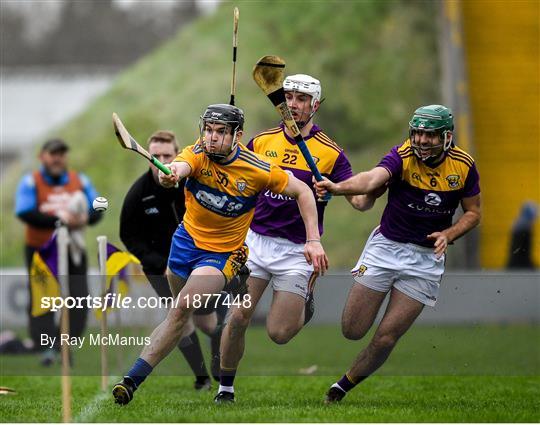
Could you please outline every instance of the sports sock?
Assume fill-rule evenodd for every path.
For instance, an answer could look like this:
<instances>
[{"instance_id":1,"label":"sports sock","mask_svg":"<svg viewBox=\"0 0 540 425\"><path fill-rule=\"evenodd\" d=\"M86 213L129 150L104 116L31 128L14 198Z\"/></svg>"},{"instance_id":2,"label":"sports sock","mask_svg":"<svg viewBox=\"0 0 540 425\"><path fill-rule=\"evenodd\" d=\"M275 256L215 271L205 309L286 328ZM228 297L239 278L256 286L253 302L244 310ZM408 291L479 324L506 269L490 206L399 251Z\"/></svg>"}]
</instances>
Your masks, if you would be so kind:
<instances>
[{"instance_id":1,"label":"sports sock","mask_svg":"<svg viewBox=\"0 0 540 425\"><path fill-rule=\"evenodd\" d=\"M180 350L188 363L198 382L202 382L209 378L208 372L205 363L197 333L195 331L190 335L183 338L178 345L179 350Z\"/></svg>"},{"instance_id":2,"label":"sports sock","mask_svg":"<svg viewBox=\"0 0 540 425\"><path fill-rule=\"evenodd\" d=\"M218 393L222 392L223 391L231 393L234 393L234 387L232 386L224 386L220 384L218 389Z\"/></svg>"},{"instance_id":3,"label":"sports sock","mask_svg":"<svg viewBox=\"0 0 540 425\"><path fill-rule=\"evenodd\" d=\"M211 348L212 361L211 362L211 372L215 380L219 381L220 377L219 378L220 372L220 344L223 326L219 323L214 331L210 336Z\"/></svg>"},{"instance_id":4,"label":"sports sock","mask_svg":"<svg viewBox=\"0 0 540 425\"><path fill-rule=\"evenodd\" d=\"M219 355L220 343L223 329L223 325L222 324L218 324L215 329L213 333L210 335L211 343L211 347L212 355L217 354Z\"/></svg>"},{"instance_id":5,"label":"sports sock","mask_svg":"<svg viewBox=\"0 0 540 425\"><path fill-rule=\"evenodd\" d=\"M354 388L359 382L355 382L347 375L349 374L344 374L341 379L334 384L333 387L337 386L337 387L345 392L347 392Z\"/></svg>"},{"instance_id":6,"label":"sports sock","mask_svg":"<svg viewBox=\"0 0 540 425\"><path fill-rule=\"evenodd\" d=\"M138 358L132 367L126 375L135 383L136 387L139 387L140 385L152 371L153 367L149 364L142 358Z\"/></svg>"},{"instance_id":7,"label":"sports sock","mask_svg":"<svg viewBox=\"0 0 540 425\"><path fill-rule=\"evenodd\" d=\"M229 307L226 302L227 300L228 293L224 291L221 291L219 301L216 310L216 312L218 320L218 325L222 326L223 327L224 326L225 318L226 318Z\"/></svg>"},{"instance_id":8,"label":"sports sock","mask_svg":"<svg viewBox=\"0 0 540 425\"><path fill-rule=\"evenodd\" d=\"M236 373L236 369L223 369L223 367L220 371L220 387L228 387L232 388L233 386L234 381ZM232 392L234 391L230 391L228 392Z\"/></svg>"}]
</instances>

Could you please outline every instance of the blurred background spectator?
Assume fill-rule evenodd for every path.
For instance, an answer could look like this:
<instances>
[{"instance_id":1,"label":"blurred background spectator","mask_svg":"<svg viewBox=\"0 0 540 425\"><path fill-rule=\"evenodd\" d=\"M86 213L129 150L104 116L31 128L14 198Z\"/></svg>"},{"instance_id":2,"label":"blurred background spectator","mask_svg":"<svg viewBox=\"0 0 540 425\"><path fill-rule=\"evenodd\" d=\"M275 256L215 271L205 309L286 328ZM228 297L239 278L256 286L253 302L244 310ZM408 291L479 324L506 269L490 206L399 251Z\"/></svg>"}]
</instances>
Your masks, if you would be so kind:
<instances>
[{"instance_id":1,"label":"blurred background spectator","mask_svg":"<svg viewBox=\"0 0 540 425\"><path fill-rule=\"evenodd\" d=\"M536 269L532 257L533 227L538 215L538 207L536 203L529 201L523 204L519 214L512 227L509 256L507 268L512 269Z\"/></svg>"}]
</instances>

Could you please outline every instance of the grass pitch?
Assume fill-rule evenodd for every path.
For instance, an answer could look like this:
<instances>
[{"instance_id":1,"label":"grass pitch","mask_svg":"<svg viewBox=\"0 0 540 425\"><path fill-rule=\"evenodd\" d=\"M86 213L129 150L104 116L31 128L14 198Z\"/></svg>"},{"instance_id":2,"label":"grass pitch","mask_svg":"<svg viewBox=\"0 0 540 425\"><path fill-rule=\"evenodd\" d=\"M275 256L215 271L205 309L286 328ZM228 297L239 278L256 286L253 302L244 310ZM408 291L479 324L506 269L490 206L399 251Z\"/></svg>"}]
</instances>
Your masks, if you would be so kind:
<instances>
[{"instance_id":1,"label":"grass pitch","mask_svg":"<svg viewBox=\"0 0 540 425\"><path fill-rule=\"evenodd\" d=\"M88 346L75 353L75 373L79 375L72 378L74 420L80 422L539 422L540 375L539 327L525 326L439 327L416 326L404 337L381 370L349 393L340 405L324 406L322 400L327 388L340 376L367 341L353 342L344 340L336 326L307 327L289 344L279 347L268 340L262 327L249 329L246 353L235 383L237 402L232 406L215 406L212 399L216 391L197 393L192 389L193 380L179 354L175 351L160 365L135 394L135 398L129 405L121 407L113 403L110 392L100 392L100 378L96 376L99 365L99 348ZM15 388L18 394L0 396L2 422L48 422L61 421L60 379L57 366L47 370L52 376L41 376L45 370L37 365L38 358L34 356L1 356L2 377L0 385ZM111 367L120 363L114 373L123 373L136 357L138 350L128 350L119 357L111 352ZM302 375L298 370L317 364L317 371L311 376Z\"/></svg>"}]
</instances>

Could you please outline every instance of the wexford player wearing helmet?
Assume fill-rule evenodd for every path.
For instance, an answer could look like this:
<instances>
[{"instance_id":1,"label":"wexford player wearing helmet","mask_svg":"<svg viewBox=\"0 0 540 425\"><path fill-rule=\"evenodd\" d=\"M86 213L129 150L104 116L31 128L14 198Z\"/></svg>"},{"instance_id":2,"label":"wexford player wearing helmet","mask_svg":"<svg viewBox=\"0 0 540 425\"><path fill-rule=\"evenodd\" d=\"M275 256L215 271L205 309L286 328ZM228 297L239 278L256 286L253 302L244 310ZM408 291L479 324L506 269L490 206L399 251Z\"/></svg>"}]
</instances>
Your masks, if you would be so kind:
<instances>
[{"instance_id":1,"label":"wexford player wearing helmet","mask_svg":"<svg viewBox=\"0 0 540 425\"><path fill-rule=\"evenodd\" d=\"M271 281L273 292L273 298L266 324L269 337L278 344L285 344L296 335L313 314L313 303L312 288L317 274L302 254L304 243L315 244L321 243L306 235L298 206L292 199L267 188L258 198L254 217L246 241L250 249L248 264L251 274L248 280L248 288L253 303L247 308L243 306L233 307L222 337L221 384L215 402L235 400L233 383L236 371L244 350L244 336L256 306L267 286ZM307 75L300 74L287 77L283 85L287 103L306 143L321 173L334 181L343 181L352 176L351 166L343 150L322 131L312 120L321 103L321 86L319 80ZM312 174L291 133L283 124L255 136L246 146L311 186ZM317 202L319 232L323 233L323 215L327 202ZM349 200L354 205L360 197L349 196Z\"/></svg>"},{"instance_id":2,"label":"wexford player wearing helmet","mask_svg":"<svg viewBox=\"0 0 540 425\"><path fill-rule=\"evenodd\" d=\"M159 174L160 184L171 188L180 179L187 177L185 188L186 210L183 222L174 233L169 257L167 275L175 301L166 318L151 334L150 341L124 379L113 387L113 395L117 403L126 404L132 399L133 393L155 367L176 345L185 332L186 323L195 309L216 295L237 275L247 259L248 251L244 241L254 213L255 203L260 192L269 189L276 193L295 199L302 214L308 239L319 239L316 204L311 190L307 185L243 146L240 142L243 131L244 115L242 110L230 105L218 104L208 106L200 121L200 137L194 144L185 148L170 165L171 175ZM305 259L318 271L324 272L329 264L321 244L307 243L304 248ZM237 302L249 304L249 293Z\"/></svg>"},{"instance_id":3,"label":"wexford player wearing helmet","mask_svg":"<svg viewBox=\"0 0 540 425\"><path fill-rule=\"evenodd\" d=\"M360 173L345 181L337 184L327 180L316 184L317 196L324 196L328 191L335 195L346 195L367 193L388 184L388 201L379 226L372 232L356 265L352 271L354 283L343 311L342 330L346 338L356 340L362 338L371 327L386 295L390 291L390 299L382 320L367 347L361 352L343 377L331 386L326 396L326 403L338 402L351 389L378 369L387 359L398 340L410 327L426 305L434 306L438 296L440 282L444 271L445 253L448 245L478 225L481 215L479 177L474 161L471 156L455 145L453 117L450 109L440 105L431 105L416 109L409 124L409 138L402 144L393 148L373 170ZM464 212L453 225L452 218L460 203Z\"/></svg>"}]
</instances>

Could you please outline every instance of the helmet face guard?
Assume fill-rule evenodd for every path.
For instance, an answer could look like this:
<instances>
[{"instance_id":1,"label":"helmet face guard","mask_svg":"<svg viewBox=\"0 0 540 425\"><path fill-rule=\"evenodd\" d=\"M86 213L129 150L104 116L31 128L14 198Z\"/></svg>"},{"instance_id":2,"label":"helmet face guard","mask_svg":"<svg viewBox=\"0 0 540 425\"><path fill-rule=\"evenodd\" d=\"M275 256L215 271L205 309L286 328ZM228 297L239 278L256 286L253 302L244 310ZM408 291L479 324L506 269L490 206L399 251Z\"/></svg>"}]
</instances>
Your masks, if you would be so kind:
<instances>
[{"instance_id":1,"label":"helmet face guard","mask_svg":"<svg viewBox=\"0 0 540 425\"><path fill-rule=\"evenodd\" d=\"M208 106L199 121L199 142L204 152L210 160L217 162L221 162L227 158L237 147L238 143L237 136L238 131L242 131L244 122L244 114L242 110L234 106L226 104L216 104ZM216 147L216 151L210 151L207 146L211 141L205 141L205 130L207 124L221 124L225 126L223 133L221 135L221 139L215 143ZM232 137L232 142L228 150L223 149L225 138L230 133Z\"/></svg>"},{"instance_id":2,"label":"helmet face guard","mask_svg":"<svg viewBox=\"0 0 540 425\"><path fill-rule=\"evenodd\" d=\"M429 105L417 109L409 123L409 137L414 154L425 163L429 165L439 158L442 153L447 151L453 144L453 136L452 132L454 128L452 110L441 105ZM439 144L426 147L421 146L418 139L418 133L438 134Z\"/></svg>"},{"instance_id":3,"label":"helmet face guard","mask_svg":"<svg viewBox=\"0 0 540 425\"><path fill-rule=\"evenodd\" d=\"M297 124L301 130L312 118L316 112L314 108L316 102L321 102L322 91L320 81L308 75L302 74L291 75L285 78L283 85L284 92L294 92L306 94L311 96L311 110L309 115L306 120L299 121Z\"/></svg>"}]
</instances>

